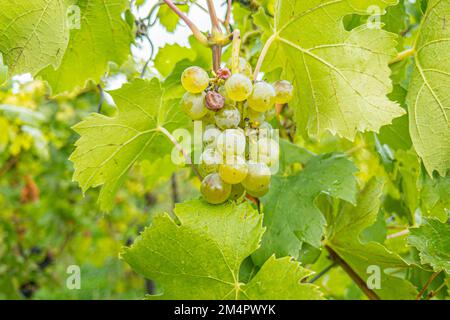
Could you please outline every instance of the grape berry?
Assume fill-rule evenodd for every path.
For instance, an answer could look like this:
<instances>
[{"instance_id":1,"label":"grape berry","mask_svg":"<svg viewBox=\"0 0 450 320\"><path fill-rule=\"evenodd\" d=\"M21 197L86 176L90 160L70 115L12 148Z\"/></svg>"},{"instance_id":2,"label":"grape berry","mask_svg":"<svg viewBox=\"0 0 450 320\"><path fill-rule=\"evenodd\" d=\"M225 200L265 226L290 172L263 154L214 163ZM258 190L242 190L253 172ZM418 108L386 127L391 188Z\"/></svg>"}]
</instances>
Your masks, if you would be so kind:
<instances>
[{"instance_id":1,"label":"grape berry","mask_svg":"<svg viewBox=\"0 0 450 320\"><path fill-rule=\"evenodd\" d=\"M260 197L266 194L269 190L271 178L271 167L277 163L279 155L279 146L273 139L274 132L271 126L267 121L273 118L275 114L275 104L286 104L292 99L293 87L289 81L284 80L276 82L272 85L263 81L253 83L251 79L252 75L252 69L249 63L241 57L238 64L238 72L232 74L230 70L231 61L224 67L218 70L214 78L210 79L208 73L200 67L194 66L187 68L181 76L181 82L186 92L181 100L181 108L192 120L201 120L205 126L203 133L204 150L200 158L199 171L204 176L201 186L201 192L205 200L212 204L219 204L229 200L237 200L242 198L246 193L255 197Z\"/></svg>"}]
</instances>

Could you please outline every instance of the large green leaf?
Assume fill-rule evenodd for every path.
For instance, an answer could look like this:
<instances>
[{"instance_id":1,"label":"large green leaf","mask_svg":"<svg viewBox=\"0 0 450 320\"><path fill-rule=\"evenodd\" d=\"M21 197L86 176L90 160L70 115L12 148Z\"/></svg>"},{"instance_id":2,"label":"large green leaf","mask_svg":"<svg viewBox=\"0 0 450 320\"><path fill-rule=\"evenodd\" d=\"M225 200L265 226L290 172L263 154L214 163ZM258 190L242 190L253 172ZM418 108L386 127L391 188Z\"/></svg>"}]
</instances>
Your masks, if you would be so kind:
<instances>
[{"instance_id":1,"label":"large green leaf","mask_svg":"<svg viewBox=\"0 0 450 320\"><path fill-rule=\"evenodd\" d=\"M93 114L73 128L82 136L76 143L76 148L70 158L75 167L74 178L84 191L92 187L103 185L99 199L100 206L104 210L109 210L113 205L113 197L129 170L135 162L146 159L155 160L171 152L171 144L161 133L160 128L164 127L170 132L183 125L185 119L178 110L178 105L171 104L165 105L162 99L163 91L157 78L150 81L137 79L118 90L110 92L118 107L118 115L114 117L107 117L100 114Z\"/></svg>"},{"instance_id":2,"label":"large green leaf","mask_svg":"<svg viewBox=\"0 0 450 320\"><path fill-rule=\"evenodd\" d=\"M174 32L180 20L179 16L172 11L168 5L164 4L162 4L159 9L158 12L158 17L161 24L170 32ZM183 12L186 13L190 10L188 5L177 5L178 9Z\"/></svg>"},{"instance_id":3,"label":"large green leaf","mask_svg":"<svg viewBox=\"0 0 450 320\"><path fill-rule=\"evenodd\" d=\"M449 61L450 41L450 25L444 21L450 16L450 1L430 0L426 14L423 18L415 46L415 64L410 83L407 99L410 117L410 132L415 149L422 159L430 176L435 169L440 175L444 176L450 167L450 65Z\"/></svg>"},{"instance_id":4,"label":"large green leaf","mask_svg":"<svg viewBox=\"0 0 450 320\"><path fill-rule=\"evenodd\" d=\"M359 196L357 205L346 204L342 210L335 216L329 216L328 226L329 225L326 243L333 250L358 274L361 279L367 281L371 274L368 270L371 265L380 268L381 273L380 288L372 289L380 298L387 299L413 299L417 293L413 285L404 279L388 274L388 270L394 268L405 268L409 266L396 254L388 250L381 244L377 242L362 243L359 238L362 232L367 228L376 222L380 206L380 199L382 192L383 183L373 179L368 184Z\"/></svg>"},{"instance_id":5,"label":"large green leaf","mask_svg":"<svg viewBox=\"0 0 450 320\"><path fill-rule=\"evenodd\" d=\"M408 243L418 249L421 262L424 264L430 264L436 272L444 270L446 273L450 274L450 223L443 223L434 218L424 219L423 224L418 228L410 228L411 235L408 238Z\"/></svg>"},{"instance_id":6,"label":"large green leaf","mask_svg":"<svg viewBox=\"0 0 450 320\"><path fill-rule=\"evenodd\" d=\"M314 158L307 163L303 171L291 176L274 176L269 193L262 200L264 207L264 224L267 228L261 247L252 257L256 264L260 265L275 252L277 257L291 256L297 258L304 242L318 248L321 244L321 239L325 226L325 219L321 212L315 205L316 198L323 193L351 202L355 202L356 188L356 181L353 175L356 169L352 162L340 155L322 155Z\"/></svg>"},{"instance_id":7,"label":"large green leaf","mask_svg":"<svg viewBox=\"0 0 450 320\"><path fill-rule=\"evenodd\" d=\"M146 229L130 248L126 248L121 256L134 270L150 279L154 279L163 291L163 295L150 297L152 298L169 299L321 299L321 294L315 286L299 282L312 273L288 258L282 259L269 258L252 280L245 284L240 281L239 276L240 267L245 258L258 248L264 229L262 225L262 216L247 203L239 204L229 203L217 206L210 205L199 199L176 205L175 212L180 222L178 226L168 215L158 216L154 219L152 226Z\"/></svg>"},{"instance_id":8,"label":"large green leaf","mask_svg":"<svg viewBox=\"0 0 450 320\"><path fill-rule=\"evenodd\" d=\"M108 62L114 62L119 65L125 61L130 51L130 46L132 39L132 34L129 25L122 19L121 15L128 6L128 1L124 0L112 0L108 1L100 0L81 0L77 2L80 9L81 19L80 29L71 29L69 45L58 68L48 67L39 74L43 79L47 80L53 89L53 94L69 91L77 87L83 87L88 80L99 82L101 77L108 71Z\"/></svg>"},{"instance_id":9,"label":"large green leaf","mask_svg":"<svg viewBox=\"0 0 450 320\"><path fill-rule=\"evenodd\" d=\"M261 71L270 72L281 69L281 77L293 81L295 88L295 98L292 104L295 105L297 118L301 128L306 128L311 135L319 135L325 131L353 140L357 131L378 131L381 126L388 124L395 118L400 116L406 112L386 96L392 89L388 64L395 55L396 35L377 29L369 29L365 24L346 32L342 21L345 16L352 14L366 14L369 6L376 5L382 10L389 5L395 4L398 0L363 0L333 1L314 0L308 1L278 0L274 21L264 17L261 9L256 18L256 22L264 31L265 42L271 44Z\"/></svg>"},{"instance_id":10,"label":"large green leaf","mask_svg":"<svg viewBox=\"0 0 450 320\"><path fill-rule=\"evenodd\" d=\"M34 75L42 69L50 65L57 67L60 62L68 43L69 37L69 30L67 18L67 10L70 0L35 0L31 1L15 0L0 0L0 51L3 55L5 64L9 67L10 76L23 73L30 73Z\"/></svg>"},{"instance_id":11,"label":"large green leaf","mask_svg":"<svg viewBox=\"0 0 450 320\"><path fill-rule=\"evenodd\" d=\"M177 44L169 44L159 49L154 61L155 66L158 71L165 77L166 77L171 73L175 66L178 62L184 59L188 59L191 61L195 59L196 55L195 51L189 48L181 46Z\"/></svg>"}]
</instances>

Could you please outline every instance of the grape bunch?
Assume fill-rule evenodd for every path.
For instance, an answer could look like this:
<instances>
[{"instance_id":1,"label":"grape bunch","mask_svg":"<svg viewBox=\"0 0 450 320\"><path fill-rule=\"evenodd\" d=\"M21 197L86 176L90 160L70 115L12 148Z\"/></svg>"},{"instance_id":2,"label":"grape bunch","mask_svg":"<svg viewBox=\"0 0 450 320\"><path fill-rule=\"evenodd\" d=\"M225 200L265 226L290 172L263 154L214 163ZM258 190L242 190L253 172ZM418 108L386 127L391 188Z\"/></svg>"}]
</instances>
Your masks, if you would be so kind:
<instances>
[{"instance_id":1,"label":"grape bunch","mask_svg":"<svg viewBox=\"0 0 450 320\"><path fill-rule=\"evenodd\" d=\"M269 122L275 115L275 104L287 104L291 100L293 93L293 87L290 82L283 80L270 84L264 81L252 82L252 66L244 59L240 57L237 72L232 74L228 65L215 72L212 79L204 69L194 66L185 69L181 77L182 86L186 91L181 100L181 108L191 119L202 121L203 125L203 141L204 149L199 160L199 171L203 177L201 188L201 192L206 201L212 204L221 204L229 199L238 200L246 193L254 197L261 197L268 192L271 180L272 170L278 163L279 147L274 136L275 132Z\"/></svg>"}]
</instances>

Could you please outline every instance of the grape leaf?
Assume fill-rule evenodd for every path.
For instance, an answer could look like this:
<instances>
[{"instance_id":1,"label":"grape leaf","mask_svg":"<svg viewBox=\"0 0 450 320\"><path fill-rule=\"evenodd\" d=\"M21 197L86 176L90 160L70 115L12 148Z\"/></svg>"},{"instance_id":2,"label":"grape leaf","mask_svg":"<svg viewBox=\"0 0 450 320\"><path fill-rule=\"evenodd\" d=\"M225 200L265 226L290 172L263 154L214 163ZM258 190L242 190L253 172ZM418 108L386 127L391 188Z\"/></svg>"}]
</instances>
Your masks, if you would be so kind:
<instances>
[{"instance_id":1,"label":"grape leaf","mask_svg":"<svg viewBox=\"0 0 450 320\"><path fill-rule=\"evenodd\" d=\"M38 74L48 81L52 88L54 94L70 91L77 87L83 87L88 80L99 82L101 77L108 71L108 62L114 62L120 65L126 60L130 50L130 46L132 39L132 35L130 27L125 20L122 19L121 15L128 6L128 1L124 0L112 0L106 2L102 0L82 0L77 3L80 8L81 19L80 28L71 30L69 45L58 68L48 67Z\"/></svg>"},{"instance_id":2,"label":"grape leaf","mask_svg":"<svg viewBox=\"0 0 450 320\"><path fill-rule=\"evenodd\" d=\"M445 221L449 218L447 213L450 207L450 174L445 177L436 177L432 178L425 174L422 174L422 178L420 182L421 189L420 196L420 202L422 211L422 215L426 217L433 217L437 218L442 221ZM419 198L418 196L415 197Z\"/></svg>"},{"instance_id":3,"label":"grape leaf","mask_svg":"<svg viewBox=\"0 0 450 320\"><path fill-rule=\"evenodd\" d=\"M407 150L411 148L412 144L411 138L409 132L409 126L408 115L406 114L402 116L393 120L392 124L384 126L380 129L378 136L379 139L382 144L387 144L395 150L400 149ZM406 91L400 85L396 84L393 91L389 96L390 99L399 103L402 107L405 106Z\"/></svg>"},{"instance_id":4,"label":"grape leaf","mask_svg":"<svg viewBox=\"0 0 450 320\"><path fill-rule=\"evenodd\" d=\"M156 216L152 226L146 229L131 247L125 249L121 256L137 272L150 279L154 279L163 291L162 295L149 297L159 299L321 299L321 294L316 286L299 282L312 273L288 258L282 259L270 258L247 284L240 282L239 275L240 267L245 258L257 249L264 230L262 226L262 216L247 203L238 204L230 203L218 206L212 206L201 200L193 200L176 206L175 212L180 221L178 226L168 215ZM274 274L281 275L274 278Z\"/></svg>"},{"instance_id":5,"label":"grape leaf","mask_svg":"<svg viewBox=\"0 0 450 320\"><path fill-rule=\"evenodd\" d=\"M171 145L161 133L160 127L164 127L170 132L184 125L185 118L179 111L178 105L170 104L164 104L162 99L163 91L157 78L150 81L137 79L118 90L110 92L118 107L118 115L114 117L107 117L100 114L93 114L78 124L74 126L75 131L81 135L80 139L76 143L76 148L70 158L75 167L74 178L80 185L84 192L91 187L103 185L99 198L100 207L104 210L111 210L113 197L124 179L128 171L136 161L145 160L155 160L169 153L172 149Z\"/></svg>"},{"instance_id":6,"label":"grape leaf","mask_svg":"<svg viewBox=\"0 0 450 320\"><path fill-rule=\"evenodd\" d=\"M424 264L430 264L435 272L444 270L446 273L450 274L450 223L443 223L434 218L425 218L422 225L418 228L409 228L411 234L408 238L408 243L418 249L421 262Z\"/></svg>"},{"instance_id":7,"label":"grape leaf","mask_svg":"<svg viewBox=\"0 0 450 320\"><path fill-rule=\"evenodd\" d=\"M183 59L187 59L191 61L195 59L196 54L193 50L186 47L183 47L177 44L167 45L162 48L160 48L154 60L155 66L160 73L166 78L172 71L177 63Z\"/></svg>"},{"instance_id":8,"label":"grape leaf","mask_svg":"<svg viewBox=\"0 0 450 320\"><path fill-rule=\"evenodd\" d=\"M368 271L370 266L375 266L379 268L381 272L380 287L372 290L381 298L386 299L413 299L417 293L415 288L412 284L405 280L388 274L389 269L396 268L407 268L408 264L396 254L387 250L382 244L375 242L361 243L359 238L362 232L376 222L380 206L380 199L382 192L383 182L373 179L368 182L366 188L359 194L357 205L345 204L343 209L335 216L328 216L328 233L326 244L335 252L366 282L371 275Z\"/></svg>"},{"instance_id":9,"label":"grape leaf","mask_svg":"<svg viewBox=\"0 0 450 320\"><path fill-rule=\"evenodd\" d=\"M314 158L307 163L303 171L291 176L273 176L270 191L262 200L264 207L264 225L268 228L263 238L261 247L252 257L255 263L260 265L275 252L277 257L290 256L297 258L304 242L318 248L321 244L321 239L325 226L325 219L314 203L319 194L324 193L351 202L355 202L356 188L356 182L353 175L356 169L352 162L340 155L322 155Z\"/></svg>"},{"instance_id":10,"label":"grape leaf","mask_svg":"<svg viewBox=\"0 0 450 320\"><path fill-rule=\"evenodd\" d=\"M440 175L444 176L450 167L450 109L449 105L450 97L450 66L448 56L450 49L450 26L447 22L450 18L450 5L449 1L429 0L426 14L423 18L415 46L415 63L407 96L410 118L410 132L415 149L423 161L425 167L431 176L434 170L438 171Z\"/></svg>"},{"instance_id":11,"label":"grape leaf","mask_svg":"<svg viewBox=\"0 0 450 320\"><path fill-rule=\"evenodd\" d=\"M30 73L34 75L42 69L50 65L57 67L60 62L68 43L69 37L69 30L67 20L67 10L69 1L65 0L36 0L32 1L14 0L0 0L0 52L3 53L5 64L9 67L10 75L26 73Z\"/></svg>"},{"instance_id":12,"label":"grape leaf","mask_svg":"<svg viewBox=\"0 0 450 320\"><path fill-rule=\"evenodd\" d=\"M170 32L174 32L180 20L180 19L177 14L176 14L172 11L168 5L164 4L160 6L158 14L159 20L162 25ZM177 5L178 9L183 12L186 13L190 10L188 5Z\"/></svg>"},{"instance_id":13,"label":"grape leaf","mask_svg":"<svg viewBox=\"0 0 450 320\"><path fill-rule=\"evenodd\" d=\"M392 90L388 63L395 55L395 35L379 29L369 29L365 24L350 31L345 31L342 20L344 16L354 13L365 15L369 6L376 5L383 10L386 6L396 4L397 0L381 1L358 0L340 1L325 1L318 0L308 1L278 0L276 14L273 22L266 17L261 9L254 20L264 31L264 39L269 49L265 58L262 70L267 73L273 72L277 69L282 69L281 77L292 81L295 88L295 97L292 103L296 108L296 115L300 128L306 128L310 135L319 135L327 131L352 140L358 131L378 131L381 126L388 124L395 118L405 114L404 110L385 96Z\"/></svg>"}]
</instances>

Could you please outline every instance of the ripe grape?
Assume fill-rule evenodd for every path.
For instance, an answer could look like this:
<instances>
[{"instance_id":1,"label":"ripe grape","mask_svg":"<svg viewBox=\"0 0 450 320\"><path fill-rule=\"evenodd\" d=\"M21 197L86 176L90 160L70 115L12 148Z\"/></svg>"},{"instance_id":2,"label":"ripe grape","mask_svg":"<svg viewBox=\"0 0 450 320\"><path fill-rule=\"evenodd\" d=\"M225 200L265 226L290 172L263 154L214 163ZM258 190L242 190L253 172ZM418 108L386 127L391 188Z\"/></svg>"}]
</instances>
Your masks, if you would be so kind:
<instances>
[{"instance_id":1,"label":"ripe grape","mask_svg":"<svg viewBox=\"0 0 450 320\"><path fill-rule=\"evenodd\" d=\"M242 156L232 156L230 157L226 157L226 161L219 166L219 174L222 179L227 183L231 184L235 184L239 183L243 181L247 174L248 170L247 164Z\"/></svg>"},{"instance_id":2,"label":"ripe grape","mask_svg":"<svg viewBox=\"0 0 450 320\"><path fill-rule=\"evenodd\" d=\"M196 94L191 94L193 93L186 92L183 96L181 100L181 108L190 118L194 120L198 120L205 116L208 112L205 103L205 94L204 92Z\"/></svg>"},{"instance_id":3,"label":"ripe grape","mask_svg":"<svg viewBox=\"0 0 450 320\"><path fill-rule=\"evenodd\" d=\"M202 174L205 175L215 172L217 172L219 168L219 166L223 161L222 156L216 149L212 148L206 148L200 157L200 163L199 167L201 171Z\"/></svg>"},{"instance_id":4,"label":"ripe grape","mask_svg":"<svg viewBox=\"0 0 450 320\"><path fill-rule=\"evenodd\" d=\"M261 112L265 112L271 108L274 104L276 95L275 90L271 85L265 82L258 82L253 86L253 91L247 100L249 107L256 111Z\"/></svg>"},{"instance_id":5,"label":"ripe grape","mask_svg":"<svg viewBox=\"0 0 450 320\"><path fill-rule=\"evenodd\" d=\"M246 144L246 140L245 135L241 130L237 129L227 129L220 134L217 139L217 148L222 154L226 156L239 155L243 155L245 151Z\"/></svg>"},{"instance_id":6,"label":"ripe grape","mask_svg":"<svg viewBox=\"0 0 450 320\"><path fill-rule=\"evenodd\" d=\"M248 98L252 91L253 87L251 80L243 74L233 74L225 83L225 87L227 95L234 101L243 101Z\"/></svg>"},{"instance_id":7,"label":"ripe grape","mask_svg":"<svg viewBox=\"0 0 450 320\"><path fill-rule=\"evenodd\" d=\"M238 73L240 73L246 76L251 79L253 75L252 68L251 66L246 59L245 59L241 57L239 58L238 69L239 69ZM232 61L230 58L227 63L227 66L230 70L232 67Z\"/></svg>"},{"instance_id":8,"label":"ripe grape","mask_svg":"<svg viewBox=\"0 0 450 320\"><path fill-rule=\"evenodd\" d=\"M280 157L279 156L279 147L277 143L272 139L268 138L260 138L258 141L258 153L264 155L276 158Z\"/></svg>"},{"instance_id":9,"label":"ripe grape","mask_svg":"<svg viewBox=\"0 0 450 320\"><path fill-rule=\"evenodd\" d=\"M237 200L241 198L244 194L245 193L245 189L242 185L242 184L239 183L237 184L232 185L231 193L229 199L233 200Z\"/></svg>"},{"instance_id":10,"label":"ripe grape","mask_svg":"<svg viewBox=\"0 0 450 320\"><path fill-rule=\"evenodd\" d=\"M208 87L209 83L209 77L206 71L201 68L196 66L192 66L184 70L181 77L181 81L183 88L187 91L191 93L199 93L203 91Z\"/></svg>"},{"instance_id":11,"label":"ripe grape","mask_svg":"<svg viewBox=\"0 0 450 320\"><path fill-rule=\"evenodd\" d=\"M268 193L269 189L269 187L268 187L257 190L247 190L247 193L252 196L258 198L263 196Z\"/></svg>"},{"instance_id":12,"label":"ripe grape","mask_svg":"<svg viewBox=\"0 0 450 320\"><path fill-rule=\"evenodd\" d=\"M216 142L217 138L221 133L221 131L214 125L207 125L203 134L203 141L205 145L210 146L214 146Z\"/></svg>"},{"instance_id":13,"label":"ripe grape","mask_svg":"<svg viewBox=\"0 0 450 320\"><path fill-rule=\"evenodd\" d=\"M200 189L203 196L208 203L213 204L219 204L225 202L229 197L231 193L231 185L224 182L221 178L218 173L211 173L204 178L201 184L201 188Z\"/></svg>"},{"instance_id":14,"label":"ripe grape","mask_svg":"<svg viewBox=\"0 0 450 320\"><path fill-rule=\"evenodd\" d=\"M236 107L232 106L228 106L219 110L215 115L215 121L217 126L221 129L226 129L235 128L239 125L241 117L239 110Z\"/></svg>"},{"instance_id":15,"label":"ripe grape","mask_svg":"<svg viewBox=\"0 0 450 320\"><path fill-rule=\"evenodd\" d=\"M242 184L250 194L255 194L259 192L262 192L269 188L271 179L271 172L269 168L266 164L262 163L248 163L248 172L246 178L242 182Z\"/></svg>"},{"instance_id":16,"label":"ripe grape","mask_svg":"<svg viewBox=\"0 0 450 320\"><path fill-rule=\"evenodd\" d=\"M289 81L285 80L281 80L274 83L273 85L275 89L276 95L275 99L275 103L279 104L283 104L287 103L292 99L293 95L293 87L291 83Z\"/></svg>"},{"instance_id":17,"label":"ripe grape","mask_svg":"<svg viewBox=\"0 0 450 320\"><path fill-rule=\"evenodd\" d=\"M233 106L235 105L235 101L234 101L230 98L226 92L226 90L224 86L220 86L218 89L218 93L222 96L224 97L225 101L225 106Z\"/></svg>"},{"instance_id":18,"label":"ripe grape","mask_svg":"<svg viewBox=\"0 0 450 320\"><path fill-rule=\"evenodd\" d=\"M260 124L258 132L260 140L261 139L263 138L267 138L271 139L273 136L273 130L272 126L267 122L265 121Z\"/></svg>"}]
</instances>

